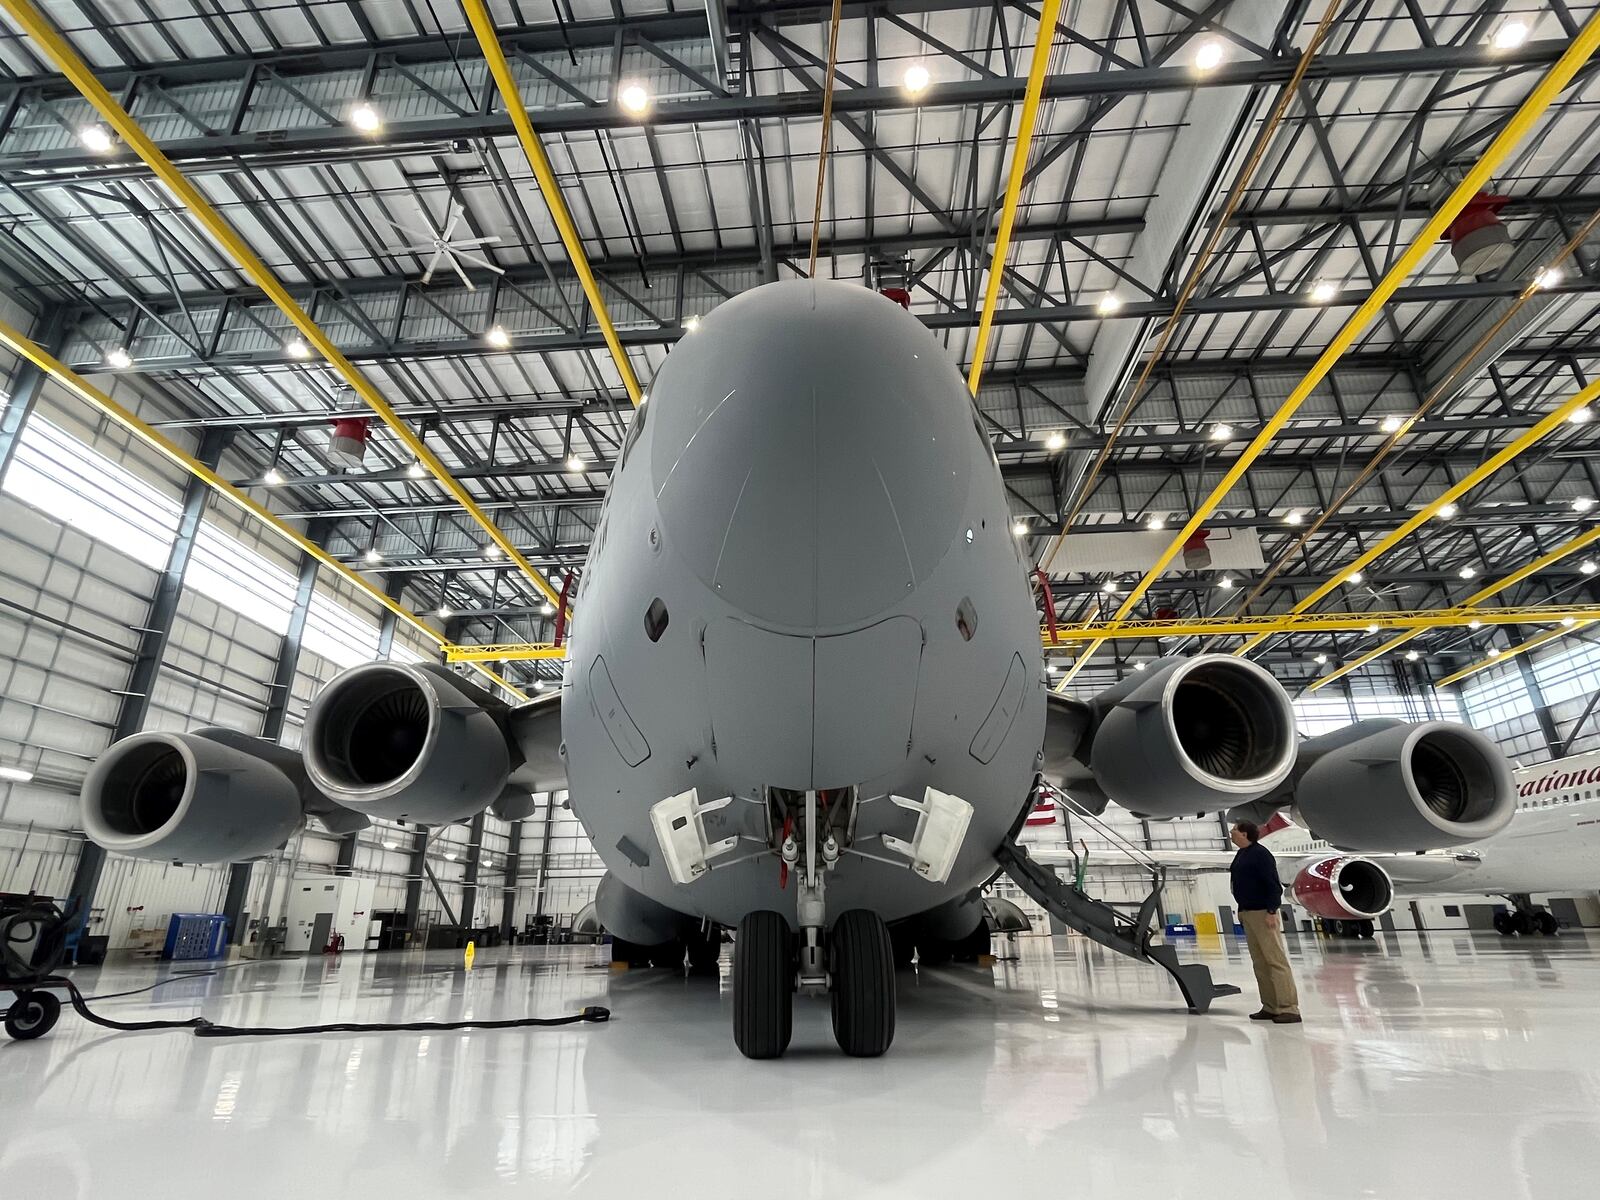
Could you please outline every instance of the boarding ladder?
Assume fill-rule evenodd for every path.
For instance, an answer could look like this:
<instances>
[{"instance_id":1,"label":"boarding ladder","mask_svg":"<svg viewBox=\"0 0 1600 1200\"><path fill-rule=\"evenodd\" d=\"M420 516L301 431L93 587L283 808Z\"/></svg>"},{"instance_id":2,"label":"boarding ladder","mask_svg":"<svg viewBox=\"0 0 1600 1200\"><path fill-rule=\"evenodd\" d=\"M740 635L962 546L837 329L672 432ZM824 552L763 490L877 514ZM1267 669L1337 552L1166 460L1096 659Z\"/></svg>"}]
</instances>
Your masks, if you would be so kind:
<instances>
[{"instance_id":1,"label":"boarding ladder","mask_svg":"<svg viewBox=\"0 0 1600 1200\"><path fill-rule=\"evenodd\" d=\"M995 856L1002 870L1029 896L1063 924L1111 950L1134 959L1159 965L1173 977L1192 1013L1205 1013L1217 997L1240 994L1238 986L1214 982L1206 964L1179 963L1174 946L1156 940L1156 924L1162 913L1162 891L1165 875L1164 867L1069 797L1059 794L1056 803L1076 819L1087 824L1151 873L1153 889L1132 917L1087 894L1077 883L1065 883L1049 868L1033 861L1016 839L1033 804L1031 798Z\"/></svg>"}]
</instances>

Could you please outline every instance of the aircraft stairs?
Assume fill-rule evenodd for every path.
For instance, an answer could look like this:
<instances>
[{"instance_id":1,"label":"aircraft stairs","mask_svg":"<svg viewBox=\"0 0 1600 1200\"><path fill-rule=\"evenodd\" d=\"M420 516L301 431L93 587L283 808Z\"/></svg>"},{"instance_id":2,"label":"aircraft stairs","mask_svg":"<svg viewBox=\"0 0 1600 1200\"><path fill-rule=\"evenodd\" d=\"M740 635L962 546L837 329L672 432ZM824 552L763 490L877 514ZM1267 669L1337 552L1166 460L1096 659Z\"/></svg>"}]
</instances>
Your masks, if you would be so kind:
<instances>
[{"instance_id":1,"label":"aircraft stairs","mask_svg":"<svg viewBox=\"0 0 1600 1200\"><path fill-rule=\"evenodd\" d=\"M1159 922L1163 913L1162 898L1165 870L1152 860L1139 863L1151 871L1153 888L1133 916L1089 895L1077 880L1069 883L1059 878L1053 870L1034 861L1016 838L1032 805L1031 800L995 856L1002 870L1034 901L1065 925L1105 947L1138 961L1153 963L1167 971L1176 982L1191 1013L1205 1013L1215 998L1239 994L1240 987L1213 981L1208 965L1179 962L1174 946L1157 940ZM1058 802L1077 819L1088 822L1137 862L1143 854L1086 810L1064 797Z\"/></svg>"}]
</instances>

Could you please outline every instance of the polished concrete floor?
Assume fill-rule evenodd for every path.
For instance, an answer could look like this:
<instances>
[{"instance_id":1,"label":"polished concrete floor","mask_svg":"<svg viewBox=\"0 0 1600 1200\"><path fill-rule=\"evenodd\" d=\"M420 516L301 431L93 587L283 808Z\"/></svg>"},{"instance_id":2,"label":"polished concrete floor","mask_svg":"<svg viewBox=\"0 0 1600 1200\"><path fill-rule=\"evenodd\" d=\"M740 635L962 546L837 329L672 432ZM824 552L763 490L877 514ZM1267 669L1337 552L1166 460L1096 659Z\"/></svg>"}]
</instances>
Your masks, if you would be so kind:
<instances>
[{"instance_id":1,"label":"polished concrete floor","mask_svg":"<svg viewBox=\"0 0 1600 1200\"><path fill-rule=\"evenodd\" d=\"M113 1200L260 1197L796 1197L960 1196L1239 1197L1569 1198L1594 1195L1600 1175L1600 935L1521 942L1464 934L1394 935L1370 943L1290 941L1307 1024L1288 1028L1247 1021L1252 989L1199 1018L1186 1015L1164 975L1074 939L1019 938L1014 961L901 976L898 1040L882 1060L847 1060L834 1050L824 1002L798 1001L795 1042L785 1060L746 1062L731 1044L728 980L685 980L656 971L608 972L587 948L489 950L467 975L455 955L365 955L244 965L97 1006L118 1019L205 1015L219 1022L289 1024L553 1015L593 1002L614 1008L611 1025L532 1030L199 1040L183 1032L107 1033L68 1014L44 1040L0 1043L0 1197ZM171 970L143 963L77 973L86 992L109 992L148 983ZM1249 966L1232 940L1204 939L1194 950L1223 979L1249 985Z\"/></svg>"}]
</instances>

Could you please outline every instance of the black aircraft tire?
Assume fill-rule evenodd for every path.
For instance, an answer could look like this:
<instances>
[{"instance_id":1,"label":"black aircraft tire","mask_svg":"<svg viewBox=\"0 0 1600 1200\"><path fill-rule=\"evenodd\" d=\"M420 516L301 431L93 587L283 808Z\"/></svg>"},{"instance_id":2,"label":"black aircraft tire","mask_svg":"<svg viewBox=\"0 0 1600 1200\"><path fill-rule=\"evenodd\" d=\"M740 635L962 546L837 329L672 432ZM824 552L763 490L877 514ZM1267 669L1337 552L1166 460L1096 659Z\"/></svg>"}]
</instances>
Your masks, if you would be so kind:
<instances>
[{"instance_id":1,"label":"black aircraft tire","mask_svg":"<svg viewBox=\"0 0 1600 1200\"><path fill-rule=\"evenodd\" d=\"M1363 920L1358 923L1357 928L1357 937L1364 939L1372 939L1375 935L1375 928L1374 923L1370 920Z\"/></svg>"},{"instance_id":2,"label":"black aircraft tire","mask_svg":"<svg viewBox=\"0 0 1600 1200\"><path fill-rule=\"evenodd\" d=\"M5 1032L14 1039L27 1040L42 1037L57 1023L61 1009L60 1001L54 994L43 991L28 991L20 994L8 1009L4 1021Z\"/></svg>"},{"instance_id":3,"label":"black aircraft tire","mask_svg":"<svg viewBox=\"0 0 1600 1200\"><path fill-rule=\"evenodd\" d=\"M887 1051L894 1037L896 1000L893 949L889 930L882 918L870 910L858 909L845 912L837 919L830 934L830 965L832 977L832 1021L835 1038L842 1052L853 1057L876 1057Z\"/></svg>"},{"instance_id":4,"label":"black aircraft tire","mask_svg":"<svg viewBox=\"0 0 1600 1200\"><path fill-rule=\"evenodd\" d=\"M1553 913L1546 909L1540 909L1534 914L1533 919L1538 933L1545 936L1556 936L1560 925Z\"/></svg>"},{"instance_id":5,"label":"black aircraft tire","mask_svg":"<svg viewBox=\"0 0 1600 1200\"><path fill-rule=\"evenodd\" d=\"M1512 915L1512 928L1517 934L1525 936L1530 935L1534 929L1534 918L1526 912L1518 911Z\"/></svg>"},{"instance_id":6,"label":"black aircraft tire","mask_svg":"<svg viewBox=\"0 0 1600 1200\"><path fill-rule=\"evenodd\" d=\"M1493 920L1495 929L1501 936L1510 936L1515 932L1512 914L1508 912L1495 912Z\"/></svg>"},{"instance_id":7,"label":"black aircraft tire","mask_svg":"<svg viewBox=\"0 0 1600 1200\"><path fill-rule=\"evenodd\" d=\"M764 910L747 914L739 923L734 950L733 969L734 999L734 1038L741 1053L751 1059L768 1059L782 1056L792 1037L794 969L791 933L786 919L776 911Z\"/></svg>"},{"instance_id":8,"label":"black aircraft tire","mask_svg":"<svg viewBox=\"0 0 1600 1200\"><path fill-rule=\"evenodd\" d=\"M1344 921L1335 919L1324 919L1323 924L1325 932L1331 937L1337 938L1344 936Z\"/></svg>"}]
</instances>

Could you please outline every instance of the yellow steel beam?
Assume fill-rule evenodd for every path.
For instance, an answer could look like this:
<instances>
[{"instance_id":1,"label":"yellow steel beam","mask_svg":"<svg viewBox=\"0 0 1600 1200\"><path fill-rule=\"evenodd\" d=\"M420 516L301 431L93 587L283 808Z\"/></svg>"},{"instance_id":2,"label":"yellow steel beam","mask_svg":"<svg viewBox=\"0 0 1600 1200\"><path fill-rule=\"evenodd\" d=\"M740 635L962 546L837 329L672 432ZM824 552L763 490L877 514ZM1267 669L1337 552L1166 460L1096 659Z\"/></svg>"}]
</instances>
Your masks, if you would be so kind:
<instances>
[{"instance_id":1,"label":"yellow steel beam","mask_svg":"<svg viewBox=\"0 0 1600 1200\"><path fill-rule=\"evenodd\" d=\"M1478 672L1517 656L1531 651L1547 643L1594 624L1594 620L1581 620L1572 625L1542 632L1517 645L1498 652L1492 656L1455 672L1435 682L1435 688L1456 683Z\"/></svg>"},{"instance_id":2,"label":"yellow steel beam","mask_svg":"<svg viewBox=\"0 0 1600 1200\"><path fill-rule=\"evenodd\" d=\"M483 663L497 661L527 661L558 660L566 658L566 647L542 643L521 643L517 644L459 644L443 646L446 662Z\"/></svg>"},{"instance_id":3,"label":"yellow steel beam","mask_svg":"<svg viewBox=\"0 0 1600 1200\"><path fill-rule=\"evenodd\" d=\"M1304 612L1349 579L1352 574L1369 565L1439 513L1444 506L1462 498L1507 464L1563 426L1575 414L1600 398L1600 380L1596 380L1571 396L1538 422L1423 507L1395 529L1385 535L1293 606L1292 613ZM1248 641L1233 653L1243 655L1270 635L1263 634Z\"/></svg>"},{"instance_id":4,"label":"yellow steel beam","mask_svg":"<svg viewBox=\"0 0 1600 1200\"><path fill-rule=\"evenodd\" d=\"M1041 12L1003 201L968 375L969 390L976 397L983 373L1017 208L1025 177L1029 151L1037 120L1043 85L1054 40L1062 0L1044 0Z\"/></svg>"},{"instance_id":5,"label":"yellow steel beam","mask_svg":"<svg viewBox=\"0 0 1600 1200\"><path fill-rule=\"evenodd\" d=\"M558 602L559 596L417 434L406 424L369 380L344 355L322 328L310 317L271 270L203 194L170 161L140 125L98 80L89 67L32 0L0 0L0 5L129 147L133 150L254 284L261 289L315 350L395 434L410 453L424 466L549 600Z\"/></svg>"},{"instance_id":6,"label":"yellow steel beam","mask_svg":"<svg viewBox=\"0 0 1600 1200\"><path fill-rule=\"evenodd\" d=\"M98 389L9 324L0 319L0 342L81 400L100 411L178 467L205 483L218 495L292 545L338 575L441 647L448 644L445 638L422 619L290 525L123 406ZM480 667L480 672L518 698L528 698L494 671Z\"/></svg>"},{"instance_id":7,"label":"yellow steel beam","mask_svg":"<svg viewBox=\"0 0 1600 1200\"><path fill-rule=\"evenodd\" d=\"M1163 620L1134 620L1110 624L1074 626L1060 629L1053 643L1047 631L1041 636L1045 646L1068 646L1110 640L1131 640L1166 637L1226 636L1260 632L1289 633L1356 631L1374 632L1386 628L1430 628L1468 626L1473 623L1495 625L1542 623L1600 618L1600 605L1555 604L1506 607L1292 614L1287 613Z\"/></svg>"},{"instance_id":8,"label":"yellow steel beam","mask_svg":"<svg viewBox=\"0 0 1600 1200\"><path fill-rule=\"evenodd\" d=\"M1111 625L1069 627L1059 631L1053 642L1048 632L1041 632L1041 644L1046 651L1073 649L1086 642L1170 637L1225 636L1262 631L1285 632L1375 631L1384 628L1408 627L1427 628L1466 626L1472 623L1498 625L1600 620L1600 605L1551 605L1486 608L1300 614L1267 614L1238 617L1132 621ZM546 643L513 643L505 644L455 644L442 647L447 661L478 663L498 661L558 660L566 657L566 647Z\"/></svg>"},{"instance_id":9,"label":"yellow steel beam","mask_svg":"<svg viewBox=\"0 0 1600 1200\"><path fill-rule=\"evenodd\" d=\"M1426 255L1435 250L1446 229L1471 199L1488 184L1493 173L1600 46L1600 14L1592 16L1439 208L1347 321L1314 364L1204 500L1120 606L1115 615L1119 621L1126 617L1230 492L1251 465L1380 312L1381 308ZM1093 652L1092 645L1057 686L1063 687Z\"/></svg>"},{"instance_id":10,"label":"yellow steel beam","mask_svg":"<svg viewBox=\"0 0 1600 1200\"><path fill-rule=\"evenodd\" d=\"M620 341L591 268L580 235L568 209L543 145L532 125L513 74L499 41L493 20L482 0L462 0L462 4L544 199L633 406L641 404L641 389L625 350Z\"/></svg>"},{"instance_id":11,"label":"yellow steel beam","mask_svg":"<svg viewBox=\"0 0 1600 1200\"><path fill-rule=\"evenodd\" d=\"M1513 572L1487 585L1463 602L1462 607L1472 608L1491 597L1566 557L1600 541L1600 526L1596 526L1562 544ZM1342 665L1311 683L1308 690L1315 691L1386 654L1409 641L1423 632L1422 626L1407 631L1349 662Z\"/></svg>"}]
</instances>

